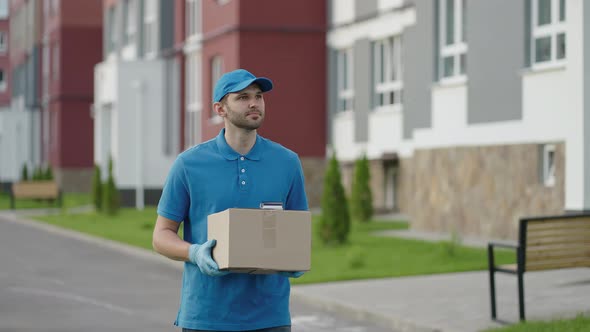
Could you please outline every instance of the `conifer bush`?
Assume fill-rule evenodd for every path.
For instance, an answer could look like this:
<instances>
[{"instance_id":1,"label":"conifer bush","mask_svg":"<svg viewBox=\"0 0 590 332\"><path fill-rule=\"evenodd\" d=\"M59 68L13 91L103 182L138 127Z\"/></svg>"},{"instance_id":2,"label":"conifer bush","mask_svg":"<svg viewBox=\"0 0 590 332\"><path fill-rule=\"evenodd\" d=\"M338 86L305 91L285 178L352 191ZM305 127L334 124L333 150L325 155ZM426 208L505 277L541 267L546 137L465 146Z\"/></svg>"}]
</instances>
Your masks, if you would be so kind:
<instances>
[{"instance_id":1,"label":"conifer bush","mask_svg":"<svg viewBox=\"0 0 590 332\"><path fill-rule=\"evenodd\" d=\"M107 180L103 187L103 196L102 203L104 212L109 215L115 215L118 211L120 206L119 201L119 195L116 186L116 184L113 173L113 163L112 158L109 158L108 171L108 175Z\"/></svg>"},{"instance_id":2,"label":"conifer bush","mask_svg":"<svg viewBox=\"0 0 590 332\"><path fill-rule=\"evenodd\" d=\"M102 205L102 190L101 171L99 166L95 164L94 167L94 172L92 186L92 200L96 211L101 211Z\"/></svg>"},{"instance_id":3,"label":"conifer bush","mask_svg":"<svg viewBox=\"0 0 590 332\"><path fill-rule=\"evenodd\" d=\"M53 174L52 169L50 165L48 165L45 170L43 178L46 180L53 180Z\"/></svg>"},{"instance_id":4,"label":"conifer bush","mask_svg":"<svg viewBox=\"0 0 590 332\"><path fill-rule=\"evenodd\" d=\"M345 194L344 188L341 181L341 176L337 159L334 152L331 158L325 175L323 193L321 203L322 211L322 215L320 219L319 231L319 235L322 242L327 245L338 245L346 243L350 229L350 219L347 200Z\"/></svg>"},{"instance_id":5,"label":"conifer bush","mask_svg":"<svg viewBox=\"0 0 590 332\"><path fill-rule=\"evenodd\" d=\"M21 181L27 181L29 180L28 167L26 163L24 163L22 168L21 171Z\"/></svg>"},{"instance_id":6,"label":"conifer bush","mask_svg":"<svg viewBox=\"0 0 590 332\"><path fill-rule=\"evenodd\" d=\"M352 184L351 201L351 211L352 219L356 221L365 222L370 221L373 215L373 209L372 194L370 186L370 175L369 162L365 155L355 162L354 175Z\"/></svg>"}]
</instances>

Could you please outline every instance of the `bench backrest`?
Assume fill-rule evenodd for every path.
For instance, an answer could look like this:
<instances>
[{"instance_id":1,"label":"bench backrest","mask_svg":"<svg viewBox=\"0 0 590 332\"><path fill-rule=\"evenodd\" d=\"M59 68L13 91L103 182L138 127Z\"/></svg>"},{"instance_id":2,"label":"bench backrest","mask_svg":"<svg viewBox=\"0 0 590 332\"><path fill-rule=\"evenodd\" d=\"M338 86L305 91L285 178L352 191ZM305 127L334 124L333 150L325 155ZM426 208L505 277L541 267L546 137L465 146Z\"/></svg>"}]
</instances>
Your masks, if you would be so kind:
<instances>
[{"instance_id":1,"label":"bench backrest","mask_svg":"<svg viewBox=\"0 0 590 332\"><path fill-rule=\"evenodd\" d=\"M520 226L520 242L524 247L524 267L525 271L580 267L590 267L590 215L584 214L582 215L570 215L551 217L529 218L521 219Z\"/></svg>"},{"instance_id":2,"label":"bench backrest","mask_svg":"<svg viewBox=\"0 0 590 332\"><path fill-rule=\"evenodd\" d=\"M59 188L56 182L51 180L49 181L28 181L13 183L12 186L12 192L15 198L29 198L52 199L58 198L59 194Z\"/></svg>"}]
</instances>

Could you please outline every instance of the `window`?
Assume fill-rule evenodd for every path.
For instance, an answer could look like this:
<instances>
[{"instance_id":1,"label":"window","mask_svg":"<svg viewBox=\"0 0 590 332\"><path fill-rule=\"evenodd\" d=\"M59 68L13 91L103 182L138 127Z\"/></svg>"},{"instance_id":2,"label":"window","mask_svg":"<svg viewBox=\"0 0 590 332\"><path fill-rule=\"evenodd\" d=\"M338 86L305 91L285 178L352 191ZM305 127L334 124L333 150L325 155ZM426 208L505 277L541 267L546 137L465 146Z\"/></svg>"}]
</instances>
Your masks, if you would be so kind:
<instances>
[{"instance_id":1,"label":"window","mask_svg":"<svg viewBox=\"0 0 590 332\"><path fill-rule=\"evenodd\" d=\"M8 35L5 31L0 31L0 53L6 53L7 51L8 45L7 41Z\"/></svg>"},{"instance_id":2,"label":"window","mask_svg":"<svg viewBox=\"0 0 590 332\"><path fill-rule=\"evenodd\" d=\"M555 168L556 160L555 145L551 144L547 144L543 146L542 175L542 179L545 186L550 187L555 186Z\"/></svg>"},{"instance_id":3,"label":"window","mask_svg":"<svg viewBox=\"0 0 590 332\"><path fill-rule=\"evenodd\" d=\"M59 78L59 68L60 60L59 58L60 54L59 44L55 44L53 48L52 60L52 68L53 66L52 76L53 80L58 80Z\"/></svg>"},{"instance_id":4,"label":"window","mask_svg":"<svg viewBox=\"0 0 590 332\"><path fill-rule=\"evenodd\" d=\"M59 11L60 1L61 0L52 0L51 3L51 8L52 16L53 16L57 15Z\"/></svg>"},{"instance_id":5,"label":"window","mask_svg":"<svg viewBox=\"0 0 590 332\"><path fill-rule=\"evenodd\" d=\"M217 0L217 3L220 5L224 5L228 3L229 3L230 0Z\"/></svg>"},{"instance_id":6,"label":"window","mask_svg":"<svg viewBox=\"0 0 590 332\"><path fill-rule=\"evenodd\" d=\"M211 60L211 89L213 90L218 79L222 76L223 70L223 59L221 56L217 55L218 56L214 56ZM217 116L216 112L212 108L210 116L211 118L215 118Z\"/></svg>"},{"instance_id":7,"label":"window","mask_svg":"<svg viewBox=\"0 0 590 332\"><path fill-rule=\"evenodd\" d=\"M532 34L531 43L532 50L531 54L533 67L541 67L547 65L557 64L566 60L566 28L565 24L566 20L566 0L532 0Z\"/></svg>"},{"instance_id":8,"label":"window","mask_svg":"<svg viewBox=\"0 0 590 332\"><path fill-rule=\"evenodd\" d=\"M439 77L443 82L451 78L464 78L466 73L467 60L466 17L467 13L466 0L443 0L439 2L440 21L440 25L439 29L440 33L440 43L439 47L440 51L439 64Z\"/></svg>"},{"instance_id":9,"label":"window","mask_svg":"<svg viewBox=\"0 0 590 332\"><path fill-rule=\"evenodd\" d=\"M4 71L4 69L0 69L0 91L4 92L6 89L6 79Z\"/></svg>"},{"instance_id":10,"label":"window","mask_svg":"<svg viewBox=\"0 0 590 332\"><path fill-rule=\"evenodd\" d=\"M194 145L200 143L201 137L200 129L201 127L201 113L202 109L201 90L201 57L198 52L187 54L186 63L186 117L185 144L187 148Z\"/></svg>"},{"instance_id":11,"label":"window","mask_svg":"<svg viewBox=\"0 0 590 332\"><path fill-rule=\"evenodd\" d=\"M154 54L157 50L157 41L158 39L157 30L157 4L156 0L146 0L145 5L145 9L144 24L145 28L144 35L144 54Z\"/></svg>"},{"instance_id":12,"label":"window","mask_svg":"<svg viewBox=\"0 0 590 332\"><path fill-rule=\"evenodd\" d=\"M8 0L0 0L0 19L4 19L8 18L9 15Z\"/></svg>"},{"instance_id":13,"label":"window","mask_svg":"<svg viewBox=\"0 0 590 332\"><path fill-rule=\"evenodd\" d=\"M373 43L373 73L375 90L374 91L374 100L373 104L375 108L388 105L401 104L402 100L401 63L401 38L398 36L384 39Z\"/></svg>"},{"instance_id":14,"label":"window","mask_svg":"<svg viewBox=\"0 0 590 332\"><path fill-rule=\"evenodd\" d=\"M49 60L50 54L50 50L49 46L46 42L43 46L42 57L42 72L43 84L42 88L43 92L43 97L44 99L48 99L49 91L49 77L50 69L49 71L50 62L50 58Z\"/></svg>"},{"instance_id":15,"label":"window","mask_svg":"<svg viewBox=\"0 0 590 332\"><path fill-rule=\"evenodd\" d=\"M351 110L353 109L354 92L353 85L353 72L352 53L352 49L345 49L337 52L337 105L336 110L339 112Z\"/></svg>"},{"instance_id":16,"label":"window","mask_svg":"<svg viewBox=\"0 0 590 332\"><path fill-rule=\"evenodd\" d=\"M186 0L186 36L189 37L197 35L201 32L201 11L200 7L201 1L199 0Z\"/></svg>"},{"instance_id":17,"label":"window","mask_svg":"<svg viewBox=\"0 0 590 332\"><path fill-rule=\"evenodd\" d=\"M135 38L137 27L136 28L137 20L136 22L137 12L137 0L125 0L123 3L123 25L125 29L123 36L123 44L130 44L135 42Z\"/></svg>"},{"instance_id":18,"label":"window","mask_svg":"<svg viewBox=\"0 0 590 332\"><path fill-rule=\"evenodd\" d=\"M108 38L107 53L113 52L116 48L118 43L117 34L118 29L117 26L117 21L115 13L115 6L111 6L108 10L107 15L107 20Z\"/></svg>"}]
</instances>

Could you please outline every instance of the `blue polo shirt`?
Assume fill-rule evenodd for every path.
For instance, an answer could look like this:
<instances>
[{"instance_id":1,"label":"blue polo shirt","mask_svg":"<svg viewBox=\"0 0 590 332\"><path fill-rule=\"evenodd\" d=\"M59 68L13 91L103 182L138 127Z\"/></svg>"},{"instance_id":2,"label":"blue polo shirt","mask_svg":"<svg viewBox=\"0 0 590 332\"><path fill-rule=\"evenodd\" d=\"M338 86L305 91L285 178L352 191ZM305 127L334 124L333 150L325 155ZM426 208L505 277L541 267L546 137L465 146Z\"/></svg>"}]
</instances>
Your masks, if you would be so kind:
<instances>
[{"instance_id":1,"label":"blue polo shirt","mask_svg":"<svg viewBox=\"0 0 590 332\"><path fill-rule=\"evenodd\" d=\"M184 240L190 243L204 243L207 239L207 215L231 208L258 208L262 201L282 202L286 210L307 210L308 206L304 188L304 179L299 158L294 152L276 143L257 135L255 144L247 155L240 155L229 146L224 138L225 130L223 128L217 137L191 148L180 154L174 163L167 178L157 210L159 215L178 222L184 221ZM183 276L181 302L175 325L189 329L229 331L252 330L277 326L290 325L289 301L290 287L288 278L277 274L265 275L253 275L234 273L219 277L211 277L201 273L196 265L186 261Z\"/></svg>"}]
</instances>

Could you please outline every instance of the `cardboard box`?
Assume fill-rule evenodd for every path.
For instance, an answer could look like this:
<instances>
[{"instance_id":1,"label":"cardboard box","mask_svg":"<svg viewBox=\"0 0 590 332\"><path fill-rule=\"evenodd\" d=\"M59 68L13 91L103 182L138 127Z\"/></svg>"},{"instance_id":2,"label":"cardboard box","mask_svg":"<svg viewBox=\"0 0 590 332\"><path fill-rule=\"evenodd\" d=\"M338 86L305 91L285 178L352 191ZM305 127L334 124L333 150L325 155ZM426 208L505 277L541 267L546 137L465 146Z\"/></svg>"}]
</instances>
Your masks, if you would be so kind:
<instances>
[{"instance_id":1,"label":"cardboard box","mask_svg":"<svg viewBox=\"0 0 590 332\"><path fill-rule=\"evenodd\" d=\"M234 272L262 274L274 273L278 271L309 271L311 266L311 213L307 211L248 209L231 208L208 216L208 239L216 239L217 243L212 254L220 269Z\"/></svg>"}]
</instances>

